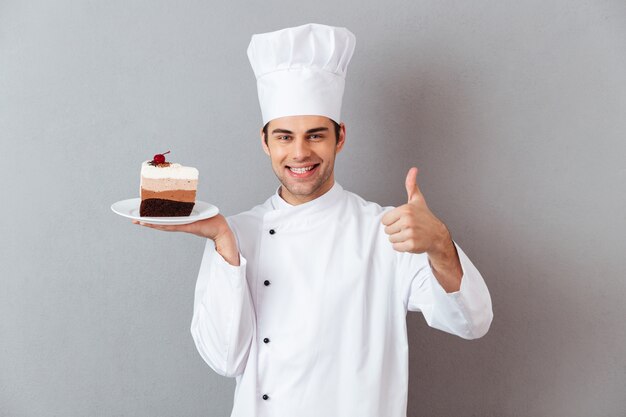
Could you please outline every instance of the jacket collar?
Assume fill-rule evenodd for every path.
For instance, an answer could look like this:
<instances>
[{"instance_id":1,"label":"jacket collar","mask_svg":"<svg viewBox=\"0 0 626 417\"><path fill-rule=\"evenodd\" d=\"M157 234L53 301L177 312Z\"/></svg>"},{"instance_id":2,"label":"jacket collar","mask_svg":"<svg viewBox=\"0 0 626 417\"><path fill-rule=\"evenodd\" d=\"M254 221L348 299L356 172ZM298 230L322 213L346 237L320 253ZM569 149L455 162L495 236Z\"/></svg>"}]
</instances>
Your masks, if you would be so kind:
<instances>
[{"instance_id":1,"label":"jacket collar","mask_svg":"<svg viewBox=\"0 0 626 417\"><path fill-rule=\"evenodd\" d=\"M275 193L271 198L271 205L273 210L279 210L285 214L298 214L321 211L327 208L331 207L341 199L343 195L343 189L341 185L335 181L331 189L319 197L309 202L298 205L292 205L286 202L280 195L280 185L277 189Z\"/></svg>"}]
</instances>

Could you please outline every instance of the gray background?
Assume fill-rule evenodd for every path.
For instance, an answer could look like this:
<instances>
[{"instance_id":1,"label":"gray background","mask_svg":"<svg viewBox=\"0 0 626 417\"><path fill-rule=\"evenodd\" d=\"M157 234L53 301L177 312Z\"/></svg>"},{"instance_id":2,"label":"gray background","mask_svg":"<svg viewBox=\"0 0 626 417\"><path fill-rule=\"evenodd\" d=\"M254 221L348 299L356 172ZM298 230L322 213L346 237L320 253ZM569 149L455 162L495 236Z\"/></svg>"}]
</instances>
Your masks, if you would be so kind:
<instances>
[{"instance_id":1,"label":"gray background","mask_svg":"<svg viewBox=\"0 0 626 417\"><path fill-rule=\"evenodd\" d=\"M342 116L347 126L347 144L337 161L336 178L345 188L386 206L405 203L404 177L410 165L420 167L419 182L429 204L484 275L492 294L495 317L491 330L482 340L466 341L426 327L421 314L409 313L410 359L409 416L626 416L625 236L626 170L626 3L622 1L362 1L266 2L148 1L0 1L0 151L3 167L0 213L0 416L229 416L235 380L219 377L198 356L189 332L195 281L204 245L202 238L142 228L110 211L112 202L138 196L140 161L171 149L168 159L200 168L199 199L215 203L228 216L264 201L278 185L257 139L261 121L252 71L245 53L251 34L312 22L349 27L357 36L357 49L349 68Z\"/></svg>"}]
</instances>

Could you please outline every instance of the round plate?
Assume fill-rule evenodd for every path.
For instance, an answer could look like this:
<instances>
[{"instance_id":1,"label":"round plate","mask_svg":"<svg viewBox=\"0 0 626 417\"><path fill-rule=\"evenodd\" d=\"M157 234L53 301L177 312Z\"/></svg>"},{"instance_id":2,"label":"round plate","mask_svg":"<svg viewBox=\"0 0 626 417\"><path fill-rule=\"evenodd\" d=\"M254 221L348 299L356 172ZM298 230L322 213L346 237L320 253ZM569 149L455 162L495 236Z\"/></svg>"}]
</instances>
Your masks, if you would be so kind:
<instances>
[{"instance_id":1,"label":"round plate","mask_svg":"<svg viewBox=\"0 0 626 417\"><path fill-rule=\"evenodd\" d=\"M196 200L190 216L166 217L140 217L139 212L141 198L133 198L119 201L111 205L112 211L121 216L140 221L145 223L167 225L177 225L186 224L212 217L219 213L219 209L213 205L202 201Z\"/></svg>"}]
</instances>

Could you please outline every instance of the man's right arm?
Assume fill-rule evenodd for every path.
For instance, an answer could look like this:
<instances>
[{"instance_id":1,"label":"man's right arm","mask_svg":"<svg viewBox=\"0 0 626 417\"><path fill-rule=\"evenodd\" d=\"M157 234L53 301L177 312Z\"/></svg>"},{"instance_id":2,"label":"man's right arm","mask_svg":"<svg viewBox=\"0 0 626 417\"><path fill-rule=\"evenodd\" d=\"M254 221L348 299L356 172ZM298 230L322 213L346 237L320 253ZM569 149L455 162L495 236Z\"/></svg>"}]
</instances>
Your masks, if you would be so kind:
<instances>
[{"instance_id":1,"label":"man's right arm","mask_svg":"<svg viewBox=\"0 0 626 417\"><path fill-rule=\"evenodd\" d=\"M179 231L193 234L207 239L196 284L191 332L198 351L207 364L219 374L224 376L233 377L241 374L245 368L255 327L255 315L246 277L247 260L240 255L235 235L222 214L211 218L184 225L153 225L134 221L133 223L164 231Z\"/></svg>"},{"instance_id":2,"label":"man's right arm","mask_svg":"<svg viewBox=\"0 0 626 417\"><path fill-rule=\"evenodd\" d=\"M255 316L246 278L247 260L237 252L238 266L232 265L214 248L212 241L208 240L205 249L196 285L191 329L191 333L198 351L206 363L220 375L232 377L242 374L246 364L255 328Z\"/></svg>"}]
</instances>

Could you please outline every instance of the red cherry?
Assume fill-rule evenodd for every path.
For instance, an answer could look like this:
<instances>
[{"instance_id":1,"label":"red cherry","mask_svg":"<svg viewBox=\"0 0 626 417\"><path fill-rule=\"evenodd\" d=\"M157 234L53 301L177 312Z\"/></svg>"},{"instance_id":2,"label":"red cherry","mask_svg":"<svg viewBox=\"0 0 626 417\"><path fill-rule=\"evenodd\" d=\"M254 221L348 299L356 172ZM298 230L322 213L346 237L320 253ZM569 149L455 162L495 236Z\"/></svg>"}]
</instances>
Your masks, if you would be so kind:
<instances>
[{"instance_id":1,"label":"red cherry","mask_svg":"<svg viewBox=\"0 0 626 417\"><path fill-rule=\"evenodd\" d=\"M163 155L170 153L170 151L168 151L163 154L158 154L154 155L153 160L154 163L157 164L163 164L165 161L165 156Z\"/></svg>"}]
</instances>

